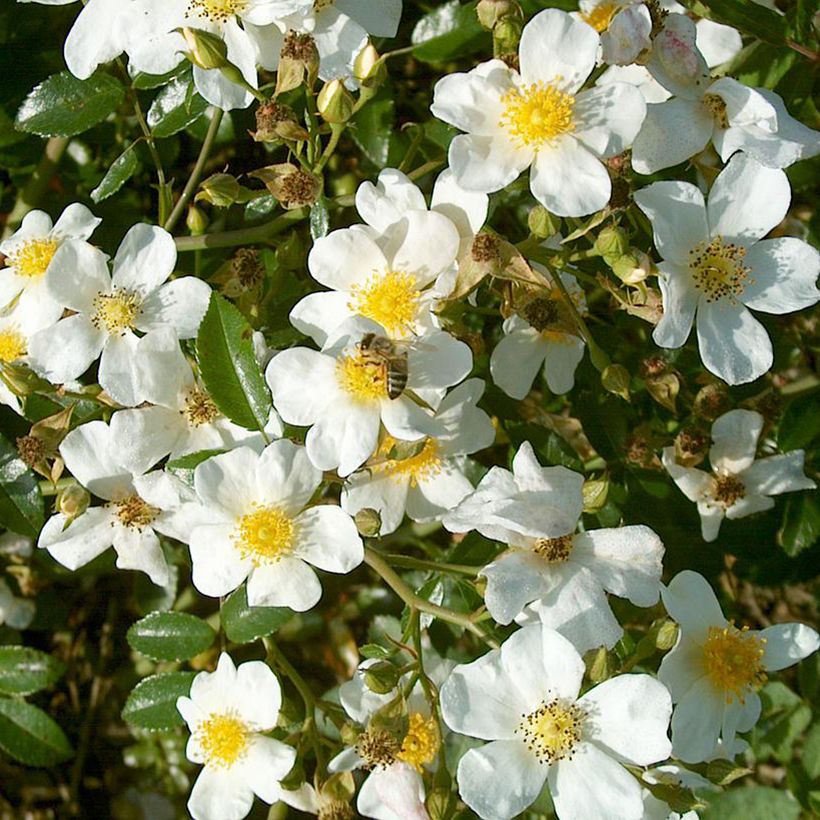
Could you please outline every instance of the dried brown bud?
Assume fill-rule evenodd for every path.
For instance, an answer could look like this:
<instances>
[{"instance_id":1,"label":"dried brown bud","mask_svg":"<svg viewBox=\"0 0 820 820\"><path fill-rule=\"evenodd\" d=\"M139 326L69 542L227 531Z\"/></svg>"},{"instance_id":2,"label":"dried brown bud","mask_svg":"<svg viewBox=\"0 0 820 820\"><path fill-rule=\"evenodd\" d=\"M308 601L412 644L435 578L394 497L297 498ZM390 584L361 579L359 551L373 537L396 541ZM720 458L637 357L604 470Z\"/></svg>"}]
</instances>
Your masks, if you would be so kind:
<instances>
[{"instance_id":1,"label":"dried brown bud","mask_svg":"<svg viewBox=\"0 0 820 820\"><path fill-rule=\"evenodd\" d=\"M283 44L280 54L275 95L299 87L306 78L310 87L314 83L318 74L319 62L319 55L314 38L309 34L289 30L285 35Z\"/></svg>"},{"instance_id":2,"label":"dried brown bud","mask_svg":"<svg viewBox=\"0 0 820 820\"><path fill-rule=\"evenodd\" d=\"M46 457L46 447L44 442L39 438L31 435L27 435L22 437L18 437L16 441L18 452L21 459L28 467L33 468L41 462Z\"/></svg>"},{"instance_id":3,"label":"dried brown bud","mask_svg":"<svg viewBox=\"0 0 820 820\"><path fill-rule=\"evenodd\" d=\"M256 112L256 118L257 130L251 134L256 142L295 141L308 139L308 133L305 128L301 126L295 113L289 106L278 103L273 100L259 107Z\"/></svg>"},{"instance_id":4,"label":"dried brown bud","mask_svg":"<svg viewBox=\"0 0 820 820\"><path fill-rule=\"evenodd\" d=\"M497 237L488 233L478 233L474 239L470 251L473 261L480 263L496 263L500 261L500 244Z\"/></svg>"},{"instance_id":5,"label":"dried brown bud","mask_svg":"<svg viewBox=\"0 0 820 820\"><path fill-rule=\"evenodd\" d=\"M675 438L675 457L677 462L685 467L695 467L703 461L709 449L710 437L706 434L694 428L683 428Z\"/></svg>"},{"instance_id":6,"label":"dried brown bud","mask_svg":"<svg viewBox=\"0 0 820 820\"><path fill-rule=\"evenodd\" d=\"M700 416L708 421L713 421L731 408L731 401L727 387L723 383L714 382L704 386L695 396L693 409L695 414Z\"/></svg>"},{"instance_id":7,"label":"dried brown bud","mask_svg":"<svg viewBox=\"0 0 820 820\"><path fill-rule=\"evenodd\" d=\"M261 179L275 199L286 209L291 209L309 205L316 201L321 188L321 182L317 177L298 167L288 163L284 163L266 167L253 172L249 176Z\"/></svg>"},{"instance_id":8,"label":"dried brown bud","mask_svg":"<svg viewBox=\"0 0 820 820\"><path fill-rule=\"evenodd\" d=\"M259 250L254 248L240 248L235 252L230 264L232 276L236 279L242 289L249 290L261 284L265 272Z\"/></svg>"}]
</instances>

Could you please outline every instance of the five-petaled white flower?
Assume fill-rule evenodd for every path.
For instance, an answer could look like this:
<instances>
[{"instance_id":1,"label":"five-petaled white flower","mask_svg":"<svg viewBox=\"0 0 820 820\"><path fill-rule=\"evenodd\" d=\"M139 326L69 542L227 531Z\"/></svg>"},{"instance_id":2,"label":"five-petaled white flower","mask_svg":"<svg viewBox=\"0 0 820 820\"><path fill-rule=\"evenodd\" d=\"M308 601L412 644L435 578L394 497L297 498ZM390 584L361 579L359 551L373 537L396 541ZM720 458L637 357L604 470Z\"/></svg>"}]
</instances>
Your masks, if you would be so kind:
<instances>
[{"instance_id":1,"label":"five-petaled white flower","mask_svg":"<svg viewBox=\"0 0 820 820\"><path fill-rule=\"evenodd\" d=\"M576 649L561 635L541 625L531 625L511 635L501 647L468 664L457 666L440 691L443 721L454 731L491 742L468 751L459 762L457 774L460 797L484 820L508 820L526 809L537 797L547 782L559 820L580 820L617 816L621 820L639 820L644 816L641 786L624 765L645 766L668 758L671 746L667 734L672 705L668 690L656 680L645 674L624 674L601 683L579 697L585 666Z\"/></svg>"},{"instance_id":2,"label":"five-petaled white flower","mask_svg":"<svg viewBox=\"0 0 820 820\"><path fill-rule=\"evenodd\" d=\"M54 255L46 275L46 285L53 300L75 312L31 337L28 354L33 367L51 381L64 382L78 378L99 355L99 383L115 401L132 407L144 400L140 371L146 360L139 355L139 339L134 331L147 332L169 326L183 339L194 337L208 304L210 289L206 282L187 276L166 283L176 264L176 250L172 236L161 228L138 223L128 231L119 247L113 263L113 276L108 271L108 256L84 242L73 240L64 242Z\"/></svg>"},{"instance_id":3,"label":"five-petaled white flower","mask_svg":"<svg viewBox=\"0 0 820 820\"><path fill-rule=\"evenodd\" d=\"M692 184L674 181L657 182L635 193L636 205L651 219L656 247L664 260L659 265L664 314L652 337L661 347L678 348L685 343L696 317L700 355L706 368L733 386L755 380L770 368L773 360L772 346L766 330L750 313L749 308L772 314L786 313L814 305L820 297L815 284L820 269L820 252L793 236L759 241L785 217L791 198L789 182L783 170L766 168L747 155L739 154L732 158L713 184L706 204L700 190Z\"/></svg>"},{"instance_id":4,"label":"five-petaled white flower","mask_svg":"<svg viewBox=\"0 0 820 820\"><path fill-rule=\"evenodd\" d=\"M361 471L350 476L344 486L341 498L341 506L352 515L363 509L375 509L380 515L380 536L392 533L400 526L406 513L414 522L435 520L454 507L474 489L464 472L464 455L489 447L495 439L495 429L489 416L475 405L484 392L484 383L477 379L470 379L452 390L437 409L435 418L443 430L435 436L414 442L399 441L388 435L384 437L373 460Z\"/></svg>"},{"instance_id":5,"label":"five-petaled white flower","mask_svg":"<svg viewBox=\"0 0 820 820\"><path fill-rule=\"evenodd\" d=\"M230 593L247 579L247 596L250 606L279 606L304 611L315 605L321 597L321 585L311 565L329 572L348 573L363 561L363 545L352 519L337 506L328 504L307 506L322 481L322 473L311 464L304 449L287 440L272 442L259 454L246 446L213 457L198 465L194 474L194 485L200 501L209 511L211 522L193 528L189 538L194 586L203 594L216 597Z\"/></svg>"},{"instance_id":6,"label":"five-petaled white flower","mask_svg":"<svg viewBox=\"0 0 820 820\"><path fill-rule=\"evenodd\" d=\"M776 624L760 631L738 628L724 617L714 592L704 577L688 569L676 575L661 594L669 615L681 626L677 644L663 659L658 674L669 690L676 705L672 720L672 741L675 756L689 764L711 759L721 737L724 749L733 749L736 733L750 731L760 716L761 702L756 690L765 682L767 673L785 668L812 654L820 645L820 639L814 629L799 623Z\"/></svg>"},{"instance_id":7,"label":"five-petaled white flower","mask_svg":"<svg viewBox=\"0 0 820 820\"><path fill-rule=\"evenodd\" d=\"M664 466L677 485L689 500L696 502L701 521L702 535L705 541L714 541L717 537L723 518L736 519L772 508L775 503L772 497L783 493L816 488L815 482L804 474L804 450L799 450L755 460L757 445L765 420L759 413L737 408L717 418L712 427L709 456L712 472L683 466L675 461L675 447L664 448L662 456Z\"/></svg>"},{"instance_id":8,"label":"five-petaled white flower","mask_svg":"<svg viewBox=\"0 0 820 820\"><path fill-rule=\"evenodd\" d=\"M537 14L524 28L519 48L520 74L498 59L483 63L468 73L448 75L436 84L431 110L435 116L468 133L455 137L449 147L449 163L459 184L466 189L487 192L498 191L516 179L521 172L532 165L530 184L533 195L550 211L561 216L580 216L604 208L611 195L611 180L602 160L626 151L639 130L645 114L645 101L636 87L621 83L579 91L595 65L599 39L594 29L560 10L548 9Z\"/></svg>"},{"instance_id":9,"label":"five-petaled white flower","mask_svg":"<svg viewBox=\"0 0 820 820\"><path fill-rule=\"evenodd\" d=\"M575 533L583 507L583 476L561 466L541 468L529 443L523 443L513 461L513 472L493 466L472 494L443 519L446 529L457 533L475 529L487 537L504 543L510 548L480 571L487 580L485 603L494 620L506 625L519 616L526 623L536 618L564 635L582 652L601 645L612 647L624 633L611 611L604 591L623 597L640 606L651 606L658 600L664 547L657 535L643 524Z\"/></svg>"},{"instance_id":10,"label":"five-petaled white flower","mask_svg":"<svg viewBox=\"0 0 820 820\"><path fill-rule=\"evenodd\" d=\"M282 700L280 684L272 670L262 661L249 661L236 667L228 654L221 653L215 672L201 672L194 678L189 695L178 698L176 705L191 733L186 749L187 759L204 766L193 787L188 802L188 809L194 820L240 820L250 812L255 795L270 805L280 800L283 790L279 782L288 774L296 759L296 749L264 734L276 727Z\"/></svg>"}]
</instances>

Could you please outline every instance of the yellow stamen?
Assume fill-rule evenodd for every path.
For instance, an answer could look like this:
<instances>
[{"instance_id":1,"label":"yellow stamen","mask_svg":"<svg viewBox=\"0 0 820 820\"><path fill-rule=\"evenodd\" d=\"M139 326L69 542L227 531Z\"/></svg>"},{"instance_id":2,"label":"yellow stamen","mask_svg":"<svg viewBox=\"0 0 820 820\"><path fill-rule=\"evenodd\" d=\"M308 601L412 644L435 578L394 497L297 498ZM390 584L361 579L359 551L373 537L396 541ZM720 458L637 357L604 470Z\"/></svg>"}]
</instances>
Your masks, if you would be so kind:
<instances>
[{"instance_id":1,"label":"yellow stamen","mask_svg":"<svg viewBox=\"0 0 820 820\"><path fill-rule=\"evenodd\" d=\"M746 694L759 687L767 680L762 661L765 649L765 639L749 633L747 627L738 630L731 621L726 627L709 627L707 637L703 647L703 660L706 673L713 684L725 694L726 702L731 703L734 697L744 704Z\"/></svg>"},{"instance_id":2,"label":"yellow stamen","mask_svg":"<svg viewBox=\"0 0 820 820\"><path fill-rule=\"evenodd\" d=\"M25 355L27 348L27 340L19 331L12 329L8 329L0 332L0 361L5 362L12 362Z\"/></svg>"},{"instance_id":3,"label":"yellow stamen","mask_svg":"<svg viewBox=\"0 0 820 820\"><path fill-rule=\"evenodd\" d=\"M716 123L719 127L725 129L729 128L729 122L726 104L722 97L717 94L707 93L702 99L703 104L712 116Z\"/></svg>"},{"instance_id":4,"label":"yellow stamen","mask_svg":"<svg viewBox=\"0 0 820 820\"><path fill-rule=\"evenodd\" d=\"M571 95L558 89L555 85L537 82L518 90L514 89L507 92L502 99L505 107L500 124L521 147L527 146L536 150L556 137L575 130L575 122L573 114L575 98ZM556 77L556 82L560 81L561 77Z\"/></svg>"},{"instance_id":5,"label":"yellow stamen","mask_svg":"<svg viewBox=\"0 0 820 820\"><path fill-rule=\"evenodd\" d=\"M421 773L423 767L434 760L440 744L440 736L437 723L432 717L426 719L419 713L410 713L409 718L409 727L397 757Z\"/></svg>"},{"instance_id":6,"label":"yellow stamen","mask_svg":"<svg viewBox=\"0 0 820 820\"><path fill-rule=\"evenodd\" d=\"M27 277L39 277L44 275L51 261L59 246L59 242L54 239L35 239L24 242L10 258L18 274Z\"/></svg>"},{"instance_id":7,"label":"yellow stamen","mask_svg":"<svg viewBox=\"0 0 820 820\"><path fill-rule=\"evenodd\" d=\"M752 280L749 279L750 269L743 264L747 249L732 243L724 242L722 236L718 235L709 240L702 242L689 252L689 266L695 286L704 296L708 302L713 302L725 297L734 302Z\"/></svg>"},{"instance_id":8,"label":"yellow stamen","mask_svg":"<svg viewBox=\"0 0 820 820\"><path fill-rule=\"evenodd\" d=\"M553 538L542 538L538 539L533 547L533 551L550 563L561 563L568 560L574 545L574 535L571 534Z\"/></svg>"},{"instance_id":9,"label":"yellow stamen","mask_svg":"<svg viewBox=\"0 0 820 820\"><path fill-rule=\"evenodd\" d=\"M745 486L739 479L732 475L726 474L720 474L715 477L715 481L713 491L713 497L719 504L725 508L731 507L738 501L745 497L746 493Z\"/></svg>"},{"instance_id":10,"label":"yellow stamen","mask_svg":"<svg viewBox=\"0 0 820 820\"><path fill-rule=\"evenodd\" d=\"M244 11L248 4L248 0L190 0L187 12L189 15L194 14L199 14L216 23L224 23L238 14Z\"/></svg>"},{"instance_id":11,"label":"yellow stamen","mask_svg":"<svg viewBox=\"0 0 820 820\"><path fill-rule=\"evenodd\" d=\"M356 751L363 760L367 768L384 768L392 764L402 749L398 741L388 730L374 727L368 729L359 736L356 742Z\"/></svg>"},{"instance_id":12,"label":"yellow stamen","mask_svg":"<svg viewBox=\"0 0 820 820\"><path fill-rule=\"evenodd\" d=\"M580 13L581 19L600 33L607 30L614 16L620 9L620 4L612 2L602 2L587 12Z\"/></svg>"},{"instance_id":13,"label":"yellow stamen","mask_svg":"<svg viewBox=\"0 0 820 820\"><path fill-rule=\"evenodd\" d=\"M295 528L293 520L275 507L264 507L255 504L253 511L241 517L233 539L236 547L244 558L250 558L255 565L274 563L291 552L294 544Z\"/></svg>"},{"instance_id":14,"label":"yellow stamen","mask_svg":"<svg viewBox=\"0 0 820 820\"><path fill-rule=\"evenodd\" d=\"M374 470L385 474L398 482L408 477L411 485L415 488L420 480L428 480L441 473L442 461L439 452L439 446L436 440L428 437L424 442L399 442L391 436L386 436L379 449L377 456L381 456L386 459L373 465ZM395 453L399 444L414 446L416 452L403 458L393 458L389 457L391 453Z\"/></svg>"},{"instance_id":15,"label":"yellow stamen","mask_svg":"<svg viewBox=\"0 0 820 820\"><path fill-rule=\"evenodd\" d=\"M370 401L388 398L387 385L387 364L364 355L360 350L356 349L351 352L340 357L337 362L337 377L342 388L359 401Z\"/></svg>"},{"instance_id":16,"label":"yellow stamen","mask_svg":"<svg viewBox=\"0 0 820 820\"><path fill-rule=\"evenodd\" d=\"M204 424L213 422L220 414L218 409L210 396L203 390L197 387L193 387L187 394L184 401L184 408L182 412L191 427L198 427Z\"/></svg>"},{"instance_id":17,"label":"yellow stamen","mask_svg":"<svg viewBox=\"0 0 820 820\"><path fill-rule=\"evenodd\" d=\"M161 511L149 504L135 493L125 498L111 503L116 507L116 515L122 525L129 528L140 530L148 526L154 521Z\"/></svg>"},{"instance_id":18,"label":"yellow stamen","mask_svg":"<svg viewBox=\"0 0 820 820\"><path fill-rule=\"evenodd\" d=\"M549 765L564 759L571 759L582 736L582 729L586 714L577 704L560 699L555 699L544 703L532 713L523 716L515 732L523 735L523 741L539 762Z\"/></svg>"},{"instance_id":19,"label":"yellow stamen","mask_svg":"<svg viewBox=\"0 0 820 820\"><path fill-rule=\"evenodd\" d=\"M381 325L390 335L397 335L411 329L419 307L420 295L415 278L408 273L389 271L382 275L374 274L362 285L356 285L351 288L351 300L347 306L350 310L360 315L371 319Z\"/></svg>"},{"instance_id":20,"label":"yellow stamen","mask_svg":"<svg viewBox=\"0 0 820 820\"><path fill-rule=\"evenodd\" d=\"M93 301L94 313L91 319L92 323L96 328L101 329L112 335L122 335L127 330L132 329L141 309L141 297L136 293L121 289L114 289L110 294L98 293Z\"/></svg>"},{"instance_id":21,"label":"yellow stamen","mask_svg":"<svg viewBox=\"0 0 820 820\"><path fill-rule=\"evenodd\" d=\"M229 768L247 752L250 731L246 724L229 711L223 714L213 714L207 719L201 722L196 729L197 738L207 758L207 765Z\"/></svg>"}]
</instances>

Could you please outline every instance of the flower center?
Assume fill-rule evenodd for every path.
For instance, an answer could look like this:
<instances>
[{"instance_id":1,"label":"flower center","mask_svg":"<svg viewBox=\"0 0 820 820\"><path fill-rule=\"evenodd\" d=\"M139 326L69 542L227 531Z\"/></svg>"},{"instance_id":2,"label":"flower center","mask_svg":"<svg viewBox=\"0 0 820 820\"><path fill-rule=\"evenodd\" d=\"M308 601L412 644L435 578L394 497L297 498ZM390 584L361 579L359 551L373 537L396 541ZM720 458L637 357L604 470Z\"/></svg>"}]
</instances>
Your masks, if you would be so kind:
<instances>
[{"instance_id":1,"label":"flower center","mask_svg":"<svg viewBox=\"0 0 820 820\"><path fill-rule=\"evenodd\" d=\"M27 347L27 343L26 339L20 332L13 329L10 329L0 332L0 361L5 362L12 362L18 359L26 353Z\"/></svg>"},{"instance_id":2,"label":"flower center","mask_svg":"<svg viewBox=\"0 0 820 820\"><path fill-rule=\"evenodd\" d=\"M726 627L709 627L707 638L703 646L703 660L707 675L715 686L725 692L727 704L735 697L743 704L747 690L757 688L765 682L766 676L762 663L764 651L765 639L749 633L747 626L740 630L730 621Z\"/></svg>"},{"instance_id":3,"label":"flower center","mask_svg":"<svg viewBox=\"0 0 820 820\"><path fill-rule=\"evenodd\" d=\"M332 6L335 0L314 0L313 5L313 9L315 13L317 13L328 7Z\"/></svg>"},{"instance_id":4,"label":"flower center","mask_svg":"<svg viewBox=\"0 0 820 820\"><path fill-rule=\"evenodd\" d=\"M187 394L185 398L183 413L189 426L196 427L213 422L220 414L218 409L208 393L198 387L194 387Z\"/></svg>"},{"instance_id":5,"label":"flower center","mask_svg":"<svg viewBox=\"0 0 820 820\"><path fill-rule=\"evenodd\" d=\"M516 734L522 734L524 742L539 762L549 765L564 759L571 758L582 736L582 729L586 714L577 704L561 699L555 699L544 703L532 713L525 715L516 730Z\"/></svg>"},{"instance_id":6,"label":"flower center","mask_svg":"<svg viewBox=\"0 0 820 820\"><path fill-rule=\"evenodd\" d=\"M55 239L37 239L25 241L12 256L12 261L18 274L27 277L39 277L44 275L51 261L59 246L59 242Z\"/></svg>"},{"instance_id":7,"label":"flower center","mask_svg":"<svg viewBox=\"0 0 820 820\"><path fill-rule=\"evenodd\" d=\"M357 347L353 352L341 356L337 362L337 377L342 388L355 398L364 401L383 399L388 398L388 373L387 362L368 355Z\"/></svg>"},{"instance_id":8,"label":"flower center","mask_svg":"<svg viewBox=\"0 0 820 820\"><path fill-rule=\"evenodd\" d=\"M420 713L410 713L409 718L409 727L397 757L420 772L423 766L430 763L434 760L440 744L440 738L437 723L433 717L425 719Z\"/></svg>"},{"instance_id":9,"label":"flower center","mask_svg":"<svg viewBox=\"0 0 820 820\"><path fill-rule=\"evenodd\" d=\"M722 97L716 94L710 93L706 93L702 99L703 104L710 113L718 126L724 129L729 128L729 123L726 104Z\"/></svg>"},{"instance_id":10,"label":"flower center","mask_svg":"<svg viewBox=\"0 0 820 820\"><path fill-rule=\"evenodd\" d=\"M110 293L98 293L93 300L94 311L91 321L95 328L104 330L111 335L122 335L127 330L132 329L141 307L141 297L137 293L122 289L115 289Z\"/></svg>"},{"instance_id":11,"label":"flower center","mask_svg":"<svg viewBox=\"0 0 820 820\"><path fill-rule=\"evenodd\" d=\"M355 814L349 804L339 800L332 799L320 806L317 816L318 820L354 820Z\"/></svg>"},{"instance_id":12,"label":"flower center","mask_svg":"<svg viewBox=\"0 0 820 820\"><path fill-rule=\"evenodd\" d=\"M255 565L274 563L290 553L293 547L295 528L293 520L275 507L262 507L257 505L253 511L241 517L233 539L236 547L244 558L250 558Z\"/></svg>"},{"instance_id":13,"label":"flower center","mask_svg":"<svg viewBox=\"0 0 820 820\"><path fill-rule=\"evenodd\" d=\"M521 147L528 146L537 149L561 134L570 133L575 129L573 110L576 101L573 96L558 89L555 85L536 82L519 90L514 89L507 92L502 98L505 108L500 124ZM556 76L556 81L562 79Z\"/></svg>"},{"instance_id":14,"label":"flower center","mask_svg":"<svg viewBox=\"0 0 820 820\"><path fill-rule=\"evenodd\" d=\"M199 14L216 23L224 23L244 10L248 4L248 0L190 0L187 12L188 15Z\"/></svg>"},{"instance_id":15,"label":"flower center","mask_svg":"<svg viewBox=\"0 0 820 820\"><path fill-rule=\"evenodd\" d=\"M128 528L140 530L150 525L160 513L160 510L150 505L137 494L133 494L113 503L116 508L116 515L122 525Z\"/></svg>"},{"instance_id":16,"label":"flower center","mask_svg":"<svg viewBox=\"0 0 820 820\"><path fill-rule=\"evenodd\" d=\"M221 714L213 714L198 725L196 732L197 738L207 758L207 765L213 765L221 767L229 767L247 752L250 731L247 725L236 717L232 712Z\"/></svg>"},{"instance_id":17,"label":"flower center","mask_svg":"<svg viewBox=\"0 0 820 820\"><path fill-rule=\"evenodd\" d=\"M736 502L745 497L746 493L745 486L739 479L732 475L726 474L720 474L715 477L715 482L713 492L714 499L725 508L733 506Z\"/></svg>"},{"instance_id":18,"label":"flower center","mask_svg":"<svg viewBox=\"0 0 820 820\"><path fill-rule=\"evenodd\" d=\"M581 19L600 33L606 31L615 15L620 9L620 4L611 2L602 2L597 5L586 13L581 13Z\"/></svg>"},{"instance_id":19,"label":"flower center","mask_svg":"<svg viewBox=\"0 0 820 820\"><path fill-rule=\"evenodd\" d=\"M373 275L362 285L354 285L351 289L352 300L347 304L350 310L376 322L393 335L408 331L416 316L419 305L420 295L414 276L401 272L389 271L382 275Z\"/></svg>"},{"instance_id":20,"label":"flower center","mask_svg":"<svg viewBox=\"0 0 820 820\"><path fill-rule=\"evenodd\" d=\"M726 296L732 301L744 291L751 270L743 264L747 249L731 243L724 242L722 236L718 235L707 241L702 242L689 252L689 265L695 286L705 297L708 302L713 302Z\"/></svg>"},{"instance_id":21,"label":"flower center","mask_svg":"<svg viewBox=\"0 0 820 820\"><path fill-rule=\"evenodd\" d=\"M439 446L436 440L430 437L421 442L410 442L398 441L391 436L386 436L378 451L378 455L383 456L385 460L373 465L374 470L385 473L391 478L399 482L406 478L414 488L419 481L431 479L441 472L441 458L439 452Z\"/></svg>"},{"instance_id":22,"label":"flower center","mask_svg":"<svg viewBox=\"0 0 820 820\"><path fill-rule=\"evenodd\" d=\"M550 563L559 563L567 561L572 551L574 543L574 535L571 534L553 538L541 538L536 541L533 547L533 551Z\"/></svg>"},{"instance_id":23,"label":"flower center","mask_svg":"<svg viewBox=\"0 0 820 820\"><path fill-rule=\"evenodd\" d=\"M356 751L363 760L367 768L386 767L394 763L403 748L396 739L388 730L377 728L370 728L359 736L356 743Z\"/></svg>"}]
</instances>

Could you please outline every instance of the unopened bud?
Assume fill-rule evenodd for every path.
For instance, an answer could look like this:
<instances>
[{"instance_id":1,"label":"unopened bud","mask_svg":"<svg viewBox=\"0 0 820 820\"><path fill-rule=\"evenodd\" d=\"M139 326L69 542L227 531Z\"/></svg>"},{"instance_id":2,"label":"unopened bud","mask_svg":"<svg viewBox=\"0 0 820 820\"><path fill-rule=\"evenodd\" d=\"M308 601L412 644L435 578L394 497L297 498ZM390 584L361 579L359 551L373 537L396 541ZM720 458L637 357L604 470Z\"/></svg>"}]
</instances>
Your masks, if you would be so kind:
<instances>
[{"instance_id":1,"label":"unopened bud","mask_svg":"<svg viewBox=\"0 0 820 820\"><path fill-rule=\"evenodd\" d=\"M72 520L82 514L88 508L90 501L90 495L86 489L77 484L72 484L59 492L56 501L56 507L59 512Z\"/></svg>"},{"instance_id":2,"label":"unopened bud","mask_svg":"<svg viewBox=\"0 0 820 820\"><path fill-rule=\"evenodd\" d=\"M494 50L498 53L508 53L516 51L521 37L523 26L523 19L516 17L507 16L497 22L493 29Z\"/></svg>"},{"instance_id":3,"label":"unopened bud","mask_svg":"<svg viewBox=\"0 0 820 820\"><path fill-rule=\"evenodd\" d=\"M678 635L678 626L674 621L666 620L658 627L655 636L655 645L658 650L663 651L668 651L675 645Z\"/></svg>"},{"instance_id":4,"label":"unopened bud","mask_svg":"<svg viewBox=\"0 0 820 820\"><path fill-rule=\"evenodd\" d=\"M220 69L230 64L227 58L227 46L222 38L209 32L184 26L180 31L189 50L184 54L192 64L200 68L208 70L213 69Z\"/></svg>"},{"instance_id":5,"label":"unopened bud","mask_svg":"<svg viewBox=\"0 0 820 820\"><path fill-rule=\"evenodd\" d=\"M317 97L317 109L326 122L338 124L347 122L352 115L355 102L352 95L346 88L341 80L335 79L325 83Z\"/></svg>"},{"instance_id":6,"label":"unopened bud","mask_svg":"<svg viewBox=\"0 0 820 820\"><path fill-rule=\"evenodd\" d=\"M592 479L585 481L582 488L583 500L583 512L591 514L600 511L606 503L609 489L609 481L605 478L599 479Z\"/></svg>"},{"instance_id":7,"label":"unopened bud","mask_svg":"<svg viewBox=\"0 0 820 820\"><path fill-rule=\"evenodd\" d=\"M312 174L290 163L283 163L262 168L248 175L262 180L273 197L286 209L292 209L312 204L318 197L321 187L321 181Z\"/></svg>"},{"instance_id":8,"label":"unopened bud","mask_svg":"<svg viewBox=\"0 0 820 820\"><path fill-rule=\"evenodd\" d=\"M676 437L674 445L676 461L683 466L688 468L697 466L704 460L708 452L711 438L706 434L692 428L683 428Z\"/></svg>"},{"instance_id":9,"label":"unopened bud","mask_svg":"<svg viewBox=\"0 0 820 820\"><path fill-rule=\"evenodd\" d=\"M521 8L518 3L513 0L479 0L476 8L476 12L479 22L483 28L489 31L493 30L497 23L507 17L516 17L520 19L523 15Z\"/></svg>"},{"instance_id":10,"label":"unopened bud","mask_svg":"<svg viewBox=\"0 0 820 820\"><path fill-rule=\"evenodd\" d=\"M376 88L386 79L387 73L384 61L372 44L368 43L355 58L353 68L353 75L362 87Z\"/></svg>"},{"instance_id":11,"label":"unopened bud","mask_svg":"<svg viewBox=\"0 0 820 820\"><path fill-rule=\"evenodd\" d=\"M610 226L601 230L596 239L594 246L594 250L603 257L608 264L611 264L610 260L614 261L629 251L629 239L627 234L622 228L615 226Z\"/></svg>"},{"instance_id":12,"label":"unopened bud","mask_svg":"<svg viewBox=\"0 0 820 820\"><path fill-rule=\"evenodd\" d=\"M530 233L534 236L540 239L546 239L560 232L561 222L560 218L552 214L540 204L531 209L528 215L528 225Z\"/></svg>"},{"instance_id":13,"label":"unopened bud","mask_svg":"<svg viewBox=\"0 0 820 820\"><path fill-rule=\"evenodd\" d=\"M673 413L677 411L676 404L676 400L680 390L680 381L678 377L675 373L668 372L655 377L648 378L645 383L647 390L653 399Z\"/></svg>"},{"instance_id":14,"label":"unopened bud","mask_svg":"<svg viewBox=\"0 0 820 820\"><path fill-rule=\"evenodd\" d=\"M223 173L218 173L209 177L200 184L201 189L195 197L195 201L203 200L218 207L228 207L236 202L240 196L241 186L237 179L231 175Z\"/></svg>"},{"instance_id":15,"label":"unopened bud","mask_svg":"<svg viewBox=\"0 0 820 820\"><path fill-rule=\"evenodd\" d=\"M364 673L364 680L367 687L373 692L377 694L387 694L394 690L398 683L400 677L400 673L397 667L386 661L379 661L367 668Z\"/></svg>"},{"instance_id":16,"label":"unopened bud","mask_svg":"<svg viewBox=\"0 0 820 820\"><path fill-rule=\"evenodd\" d=\"M377 510L370 508L365 508L358 511L354 516L354 520L359 534L365 537L375 537L379 535L382 523L380 514Z\"/></svg>"},{"instance_id":17,"label":"unopened bud","mask_svg":"<svg viewBox=\"0 0 820 820\"><path fill-rule=\"evenodd\" d=\"M204 234L208 226L208 219L206 214L199 208L195 205L191 205L188 209L186 220L186 225L189 231L192 236L198 236Z\"/></svg>"},{"instance_id":18,"label":"unopened bud","mask_svg":"<svg viewBox=\"0 0 820 820\"><path fill-rule=\"evenodd\" d=\"M630 399L629 387L631 382L629 371L623 366L619 364L610 364L604 368L601 377L601 381L604 388L609 392L619 396L628 402Z\"/></svg>"},{"instance_id":19,"label":"unopened bud","mask_svg":"<svg viewBox=\"0 0 820 820\"><path fill-rule=\"evenodd\" d=\"M617 277L627 285L637 285L648 277L652 270L652 263L649 255L632 247L629 252L608 263Z\"/></svg>"},{"instance_id":20,"label":"unopened bud","mask_svg":"<svg viewBox=\"0 0 820 820\"><path fill-rule=\"evenodd\" d=\"M608 651L605 646L600 646L592 657L586 656L588 674L591 682L598 683L607 679L612 675L612 670Z\"/></svg>"},{"instance_id":21,"label":"unopened bud","mask_svg":"<svg viewBox=\"0 0 820 820\"><path fill-rule=\"evenodd\" d=\"M723 383L714 382L704 386L695 397L693 409L695 413L708 421L713 421L726 412L731 408L731 400L727 388Z\"/></svg>"}]
</instances>

